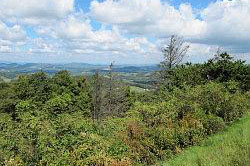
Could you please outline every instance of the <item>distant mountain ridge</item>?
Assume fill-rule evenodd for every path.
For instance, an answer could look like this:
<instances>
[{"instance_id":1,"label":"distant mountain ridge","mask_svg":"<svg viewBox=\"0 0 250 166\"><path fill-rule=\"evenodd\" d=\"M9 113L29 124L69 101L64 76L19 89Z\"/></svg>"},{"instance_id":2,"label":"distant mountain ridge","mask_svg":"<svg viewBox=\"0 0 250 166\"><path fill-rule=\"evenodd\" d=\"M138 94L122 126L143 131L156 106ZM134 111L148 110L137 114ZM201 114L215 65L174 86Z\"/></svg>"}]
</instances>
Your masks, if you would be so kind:
<instances>
[{"instance_id":1,"label":"distant mountain ridge","mask_svg":"<svg viewBox=\"0 0 250 166\"><path fill-rule=\"evenodd\" d=\"M33 73L41 71L45 72L49 74L53 74L57 72L62 70L66 70L70 71L73 75L88 74L92 74L97 70L101 71L102 72L106 72L109 65L94 64L82 63L75 63L77 62L71 63L53 63L55 64L49 63L18 63L4 62L0 62L0 72L3 73L9 73L13 78L15 75L22 74L26 74ZM156 65L132 65L126 64L128 65L115 65L113 69L114 72L133 73L143 73L152 72L157 70L160 68Z\"/></svg>"}]
</instances>

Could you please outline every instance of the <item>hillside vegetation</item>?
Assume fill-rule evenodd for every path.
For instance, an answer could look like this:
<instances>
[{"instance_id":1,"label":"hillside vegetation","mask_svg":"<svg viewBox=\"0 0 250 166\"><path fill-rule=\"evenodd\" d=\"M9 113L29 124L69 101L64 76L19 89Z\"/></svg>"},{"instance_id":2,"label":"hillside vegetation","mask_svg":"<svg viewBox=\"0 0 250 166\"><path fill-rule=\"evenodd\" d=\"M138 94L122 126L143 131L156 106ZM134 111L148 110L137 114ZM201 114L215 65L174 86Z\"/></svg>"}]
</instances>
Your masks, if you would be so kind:
<instances>
[{"instance_id":1,"label":"hillside vegetation","mask_svg":"<svg viewBox=\"0 0 250 166\"><path fill-rule=\"evenodd\" d=\"M158 164L164 166L222 166L246 166L250 165L250 129L249 131L250 125L250 115L248 115L235 124L226 129L226 131L211 137L205 141L199 146L192 147L187 150L174 159L167 161L169 162Z\"/></svg>"},{"instance_id":2,"label":"hillside vegetation","mask_svg":"<svg viewBox=\"0 0 250 166\"><path fill-rule=\"evenodd\" d=\"M138 93L122 82L115 79L111 65L106 75L102 76L97 72L92 78L74 77L67 71L60 71L53 76L49 76L42 72L29 75L20 75L18 79L8 83L0 80L0 165L59 165L120 166L154 165L160 160L166 160L192 146L198 145L205 139L223 130L246 115L249 111L250 96L249 89L249 66L242 61L237 61L231 58L226 52L203 64L196 65L188 64L171 66L171 68L163 68L160 72L159 82L156 82L154 90ZM236 159L228 157L226 163L233 163ZM218 150L218 159L213 162L219 162L222 155ZM211 143L211 148L215 147L222 148L222 146ZM242 137L248 134L243 131L238 137ZM236 146L230 150L238 150ZM238 145L236 141L234 145Z\"/></svg>"}]
</instances>

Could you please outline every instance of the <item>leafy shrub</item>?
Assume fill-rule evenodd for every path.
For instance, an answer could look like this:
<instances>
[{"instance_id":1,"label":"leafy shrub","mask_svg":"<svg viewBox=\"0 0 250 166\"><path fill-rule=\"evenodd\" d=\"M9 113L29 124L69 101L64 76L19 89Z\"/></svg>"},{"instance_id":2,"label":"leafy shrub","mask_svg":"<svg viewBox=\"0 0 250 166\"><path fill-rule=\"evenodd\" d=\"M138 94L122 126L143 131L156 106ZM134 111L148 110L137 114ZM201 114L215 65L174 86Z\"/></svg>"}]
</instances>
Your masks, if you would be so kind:
<instances>
[{"instance_id":1,"label":"leafy shrub","mask_svg":"<svg viewBox=\"0 0 250 166\"><path fill-rule=\"evenodd\" d=\"M210 83L192 88L187 87L187 88L183 90L177 89L174 90L173 95L176 97L181 99L185 101L191 101L197 103L201 109L205 111L206 114L213 114L217 116L222 118L225 122L231 122L240 118L247 110L247 96L242 94L238 91L235 93L230 93L227 88L223 84L211 82Z\"/></svg>"},{"instance_id":2,"label":"leafy shrub","mask_svg":"<svg viewBox=\"0 0 250 166\"><path fill-rule=\"evenodd\" d=\"M56 114L64 112L69 112L70 110L69 111L69 106L70 106L72 101L70 100L72 100L70 95L68 94L62 94L64 95L59 95L54 97L48 101L46 105L46 109L52 113L52 114Z\"/></svg>"},{"instance_id":3,"label":"leafy shrub","mask_svg":"<svg viewBox=\"0 0 250 166\"><path fill-rule=\"evenodd\" d=\"M162 88L164 89L171 90L173 87L184 88L187 86L191 86L194 87L198 85L202 85L208 83L212 81L220 83L226 83L230 81L238 82L238 85L242 91L248 91L250 88L250 66L243 61L239 60L234 60L232 56L231 56L225 52L212 59L209 60L203 64L193 64L189 63L177 66L170 71L169 72L168 82L170 82L171 86L163 83Z\"/></svg>"},{"instance_id":4,"label":"leafy shrub","mask_svg":"<svg viewBox=\"0 0 250 166\"><path fill-rule=\"evenodd\" d=\"M211 135L218 132L223 130L225 127L225 123L222 118L219 117L212 114L209 114L203 117L205 118L202 119L202 123L205 130L205 134L207 135Z\"/></svg>"}]
</instances>

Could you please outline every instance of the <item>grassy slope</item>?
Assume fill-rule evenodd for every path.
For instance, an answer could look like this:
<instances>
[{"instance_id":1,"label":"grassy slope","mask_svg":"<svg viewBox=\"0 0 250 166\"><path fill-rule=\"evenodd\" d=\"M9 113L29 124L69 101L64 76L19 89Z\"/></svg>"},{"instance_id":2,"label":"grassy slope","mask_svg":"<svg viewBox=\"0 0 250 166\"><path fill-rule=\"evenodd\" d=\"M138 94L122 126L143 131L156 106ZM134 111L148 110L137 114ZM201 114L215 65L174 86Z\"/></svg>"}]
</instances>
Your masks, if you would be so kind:
<instances>
[{"instance_id":1,"label":"grassy slope","mask_svg":"<svg viewBox=\"0 0 250 166\"><path fill-rule=\"evenodd\" d=\"M2 79L6 82L10 82L11 80L11 79L1 76L0 75L0 79Z\"/></svg>"},{"instance_id":2,"label":"grassy slope","mask_svg":"<svg viewBox=\"0 0 250 166\"><path fill-rule=\"evenodd\" d=\"M142 88L134 86L130 86L130 87L132 91L140 93L140 92L144 92L146 91Z\"/></svg>"},{"instance_id":3,"label":"grassy slope","mask_svg":"<svg viewBox=\"0 0 250 166\"><path fill-rule=\"evenodd\" d=\"M165 166L250 166L250 114L249 114L235 124L231 126L224 132L220 134L215 135L211 137L205 141L199 146L191 147L178 156L166 162L162 163L158 165Z\"/></svg>"}]
</instances>

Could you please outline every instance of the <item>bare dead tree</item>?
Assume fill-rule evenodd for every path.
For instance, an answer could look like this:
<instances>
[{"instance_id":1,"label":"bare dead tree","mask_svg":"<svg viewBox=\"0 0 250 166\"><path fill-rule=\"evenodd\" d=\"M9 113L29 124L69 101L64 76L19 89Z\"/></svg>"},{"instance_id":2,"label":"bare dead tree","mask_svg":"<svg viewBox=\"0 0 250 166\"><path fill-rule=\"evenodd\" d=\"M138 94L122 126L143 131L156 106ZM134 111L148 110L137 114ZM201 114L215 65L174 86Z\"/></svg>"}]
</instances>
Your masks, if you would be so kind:
<instances>
[{"instance_id":1,"label":"bare dead tree","mask_svg":"<svg viewBox=\"0 0 250 166\"><path fill-rule=\"evenodd\" d=\"M110 116L121 116L129 109L131 105L130 98L130 91L129 87L125 85L122 81L117 79L116 75L113 71L114 62L112 62L109 66L107 77L105 77L106 79L105 85L106 85L104 92L104 94L102 106L103 117Z\"/></svg>"},{"instance_id":2,"label":"bare dead tree","mask_svg":"<svg viewBox=\"0 0 250 166\"><path fill-rule=\"evenodd\" d=\"M156 75L159 75L157 76L159 80L157 84L157 87L167 80L169 80L169 76L173 67L181 63L187 52L189 48L189 45L185 45L183 38L176 35L172 35L170 39L170 40L169 44L166 45L161 48L162 54L163 52L164 59L160 64L160 68L161 68L160 72Z\"/></svg>"},{"instance_id":3,"label":"bare dead tree","mask_svg":"<svg viewBox=\"0 0 250 166\"><path fill-rule=\"evenodd\" d=\"M101 76L98 70L96 71L94 77L93 75L92 98L92 113L91 111L93 121L95 121L99 122L100 120L109 116L123 116L126 111L132 106L131 93L129 86L128 86L120 80L117 80L113 71L114 62L112 62L109 66L107 75Z\"/></svg>"},{"instance_id":4,"label":"bare dead tree","mask_svg":"<svg viewBox=\"0 0 250 166\"><path fill-rule=\"evenodd\" d=\"M214 61L218 61L220 58L221 53L222 55L222 50L224 50L220 47L219 46L215 54L213 59Z\"/></svg>"},{"instance_id":5,"label":"bare dead tree","mask_svg":"<svg viewBox=\"0 0 250 166\"><path fill-rule=\"evenodd\" d=\"M162 51L164 58L164 60L159 65L165 69L170 69L175 66L179 64L180 64L187 52L189 48L189 45L185 45L184 42L183 38L176 35L172 35L170 39L170 43L167 45L162 47L161 51Z\"/></svg>"},{"instance_id":6,"label":"bare dead tree","mask_svg":"<svg viewBox=\"0 0 250 166\"><path fill-rule=\"evenodd\" d=\"M95 120L99 121L101 113L102 99L102 80L100 76L98 69L95 73L94 77L93 78L93 91L92 95L93 103L92 118L94 122Z\"/></svg>"},{"instance_id":7,"label":"bare dead tree","mask_svg":"<svg viewBox=\"0 0 250 166\"><path fill-rule=\"evenodd\" d=\"M108 73L109 77L109 81L108 86L109 84L108 97L108 112L111 113L113 112L112 106L113 104L113 99L112 95L113 91L113 75L112 71L113 67L114 63L113 65L114 62L112 62L109 66L109 75Z\"/></svg>"}]
</instances>

